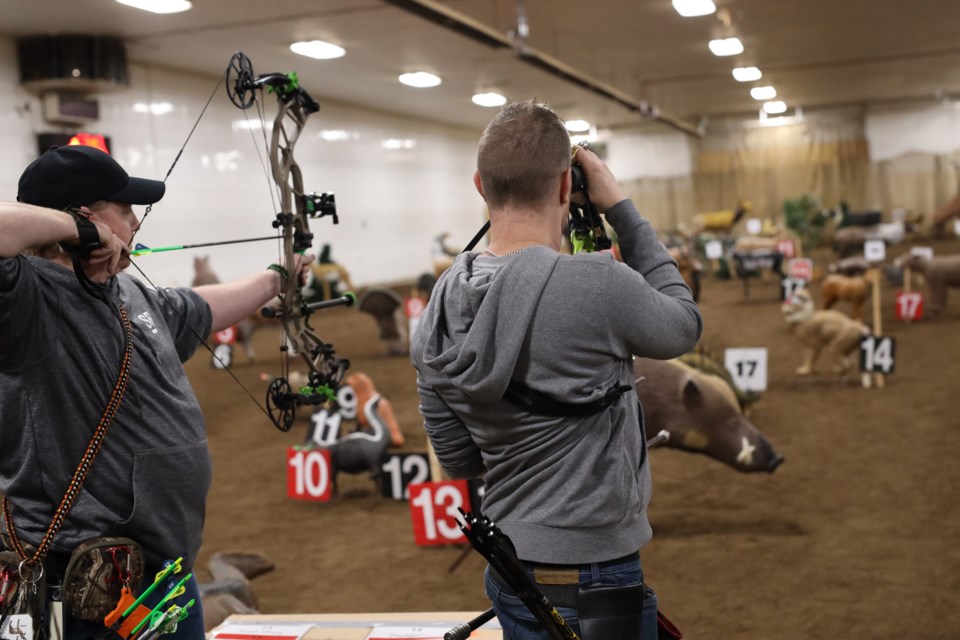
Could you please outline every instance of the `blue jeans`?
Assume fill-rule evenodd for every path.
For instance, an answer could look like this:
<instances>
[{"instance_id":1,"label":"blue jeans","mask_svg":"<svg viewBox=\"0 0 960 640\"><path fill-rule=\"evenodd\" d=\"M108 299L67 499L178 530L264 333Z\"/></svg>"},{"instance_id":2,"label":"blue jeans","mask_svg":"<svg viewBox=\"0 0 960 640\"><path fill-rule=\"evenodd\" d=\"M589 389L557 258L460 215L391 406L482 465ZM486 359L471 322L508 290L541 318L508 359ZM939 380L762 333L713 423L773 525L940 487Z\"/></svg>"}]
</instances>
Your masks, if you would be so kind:
<instances>
[{"instance_id":1,"label":"blue jeans","mask_svg":"<svg viewBox=\"0 0 960 640\"><path fill-rule=\"evenodd\" d=\"M185 593L163 605L166 610L171 603L183 606L192 599L196 602L189 608L187 617L179 623L175 633L162 635L163 640L203 640L205 636L202 607L196 578L195 576L185 583ZM65 606L63 614L64 618L64 640L99 640L104 637L106 628L102 625L74 619ZM180 573L169 576L162 584L158 586L142 604L148 608L155 606L186 573L186 568ZM156 574L147 572L140 592L150 585ZM112 634L108 638L118 637Z\"/></svg>"},{"instance_id":2,"label":"blue jeans","mask_svg":"<svg viewBox=\"0 0 960 640\"><path fill-rule=\"evenodd\" d=\"M488 566L485 573L485 589L502 627L504 640L551 640L551 636L538 620L531 614L521 600L507 587L492 577ZM630 586L643 583L643 574L639 558L622 563L600 567L596 564L581 566L579 570L579 584L581 588L605 586ZM653 591L648 588L643 604L640 640L657 640L657 598ZM573 608L556 606L557 611L582 640L600 640L604 639L583 638L577 610ZM524 563L532 580L533 572L531 565Z\"/></svg>"}]
</instances>

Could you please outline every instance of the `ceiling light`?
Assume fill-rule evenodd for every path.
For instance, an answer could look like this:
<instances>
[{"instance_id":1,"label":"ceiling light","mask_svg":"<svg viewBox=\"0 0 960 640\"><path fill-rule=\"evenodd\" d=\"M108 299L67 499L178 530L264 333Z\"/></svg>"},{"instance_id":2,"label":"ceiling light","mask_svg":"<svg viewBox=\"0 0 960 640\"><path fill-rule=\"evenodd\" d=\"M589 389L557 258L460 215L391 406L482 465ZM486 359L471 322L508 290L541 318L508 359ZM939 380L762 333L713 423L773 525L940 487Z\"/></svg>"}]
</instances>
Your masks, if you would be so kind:
<instances>
[{"instance_id":1,"label":"ceiling light","mask_svg":"<svg viewBox=\"0 0 960 640\"><path fill-rule=\"evenodd\" d=\"M673 6L682 17L694 17L712 14L717 10L712 0L673 0Z\"/></svg>"},{"instance_id":2,"label":"ceiling light","mask_svg":"<svg viewBox=\"0 0 960 640\"><path fill-rule=\"evenodd\" d=\"M165 14L182 12L192 8L192 3L188 0L117 0L119 3L143 10L159 14Z\"/></svg>"},{"instance_id":3,"label":"ceiling light","mask_svg":"<svg viewBox=\"0 0 960 640\"><path fill-rule=\"evenodd\" d=\"M486 93L479 93L472 96L472 102L478 106L487 107L495 107L504 105L506 102L506 98L500 94L492 92Z\"/></svg>"},{"instance_id":4,"label":"ceiling light","mask_svg":"<svg viewBox=\"0 0 960 640\"><path fill-rule=\"evenodd\" d=\"M419 72L405 73L399 76L399 81L404 84L412 87L423 88L432 87L440 85L441 81L440 77L430 73L421 71Z\"/></svg>"},{"instance_id":5,"label":"ceiling light","mask_svg":"<svg viewBox=\"0 0 960 640\"><path fill-rule=\"evenodd\" d=\"M787 109L785 102L781 101L771 101L763 104L763 109L766 113L771 114L777 114L784 113Z\"/></svg>"},{"instance_id":6,"label":"ceiling light","mask_svg":"<svg viewBox=\"0 0 960 640\"><path fill-rule=\"evenodd\" d=\"M762 76L762 73L758 67L739 67L732 70L734 79L740 82L747 82L759 80Z\"/></svg>"},{"instance_id":7,"label":"ceiling light","mask_svg":"<svg viewBox=\"0 0 960 640\"><path fill-rule=\"evenodd\" d=\"M317 59L333 59L341 57L345 55L345 49L339 46L319 40L306 41L296 42L290 45L290 49L295 53Z\"/></svg>"},{"instance_id":8,"label":"ceiling light","mask_svg":"<svg viewBox=\"0 0 960 640\"><path fill-rule=\"evenodd\" d=\"M743 45L739 39L735 37L711 40L708 45L712 53L718 56L727 56L741 54L744 50Z\"/></svg>"},{"instance_id":9,"label":"ceiling light","mask_svg":"<svg viewBox=\"0 0 960 640\"><path fill-rule=\"evenodd\" d=\"M756 100L771 100L777 96L777 90L772 86L753 87L750 92L751 96Z\"/></svg>"},{"instance_id":10,"label":"ceiling light","mask_svg":"<svg viewBox=\"0 0 960 640\"><path fill-rule=\"evenodd\" d=\"M565 122L565 127L568 131L577 133L589 131L591 127L590 123L584 120L569 120Z\"/></svg>"}]
</instances>

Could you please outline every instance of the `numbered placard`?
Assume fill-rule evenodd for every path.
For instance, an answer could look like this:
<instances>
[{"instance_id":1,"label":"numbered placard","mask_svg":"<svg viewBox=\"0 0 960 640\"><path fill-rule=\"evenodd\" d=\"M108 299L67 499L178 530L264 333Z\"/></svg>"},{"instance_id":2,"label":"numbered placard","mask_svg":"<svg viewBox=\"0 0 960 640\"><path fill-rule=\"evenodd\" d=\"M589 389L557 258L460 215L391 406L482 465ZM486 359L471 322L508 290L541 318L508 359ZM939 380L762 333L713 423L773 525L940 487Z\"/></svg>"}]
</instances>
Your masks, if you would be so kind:
<instances>
[{"instance_id":1,"label":"numbered placard","mask_svg":"<svg viewBox=\"0 0 960 640\"><path fill-rule=\"evenodd\" d=\"M431 546L466 542L466 538L457 525L460 508L466 510L469 505L469 492L466 480L454 480L450 481L409 484L410 507L415 541L418 546Z\"/></svg>"},{"instance_id":2,"label":"numbered placard","mask_svg":"<svg viewBox=\"0 0 960 640\"><path fill-rule=\"evenodd\" d=\"M765 391L767 387L767 372L768 350L764 348L736 348L725 350L724 360L726 369L730 372L735 384L743 391Z\"/></svg>"},{"instance_id":3,"label":"numbered placard","mask_svg":"<svg viewBox=\"0 0 960 640\"><path fill-rule=\"evenodd\" d=\"M222 370L229 368L232 364L233 346L232 344L219 344L214 347L212 354L211 363L214 368Z\"/></svg>"},{"instance_id":4,"label":"numbered placard","mask_svg":"<svg viewBox=\"0 0 960 640\"><path fill-rule=\"evenodd\" d=\"M792 240L779 240L776 245L777 251L787 258L792 258L796 255L794 243Z\"/></svg>"},{"instance_id":5,"label":"numbered placard","mask_svg":"<svg viewBox=\"0 0 960 640\"><path fill-rule=\"evenodd\" d=\"M788 276L781 280L781 300L789 300L799 290L805 287L807 283L807 281L803 279Z\"/></svg>"},{"instance_id":6,"label":"numbered placard","mask_svg":"<svg viewBox=\"0 0 960 640\"><path fill-rule=\"evenodd\" d=\"M331 494L331 468L329 451L325 449L304 449L292 447L288 449L287 484L287 496L294 499L323 502L329 501Z\"/></svg>"},{"instance_id":7,"label":"numbered placard","mask_svg":"<svg viewBox=\"0 0 960 640\"><path fill-rule=\"evenodd\" d=\"M860 343L861 370L867 372L889 374L893 372L895 367L896 345L895 337L887 336L877 336L871 335L865 337Z\"/></svg>"},{"instance_id":8,"label":"numbered placard","mask_svg":"<svg viewBox=\"0 0 960 640\"><path fill-rule=\"evenodd\" d=\"M218 344L233 344L237 341L238 333L237 327L234 325L215 333L214 336L214 341Z\"/></svg>"},{"instance_id":9,"label":"numbered placard","mask_svg":"<svg viewBox=\"0 0 960 640\"><path fill-rule=\"evenodd\" d=\"M932 247L926 246L916 246L912 247L910 252L912 256L919 256L925 259L929 260L934 257L934 251Z\"/></svg>"},{"instance_id":10,"label":"numbered placard","mask_svg":"<svg viewBox=\"0 0 960 640\"><path fill-rule=\"evenodd\" d=\"M405 299L404 304L404 310L405 314L408 319L408 326L409 334L411 341L418 327L420 318L425 309L425 303L422 298L415 296L410 296Z\"/></svg>"},{"instance_id":11,"label":"numbered placard","mask_svg":"<svg viewBox=\"0 0 960 640\"><path fill-rule=\"evenodd\" d=\"M308 435L307 442L314 445L321 446L329 446L335 443L340 437L340 430L343 417L340 411L331 411L325 407L320 407L312 413L310 421L311 423Z\"/></svg>"},{"instance_id":12,"label":"numbered placard","mask_svg":"<svg viewBox=\"0 0 960 640\"><path fill-rule=\"evenodd\" d=\"M881 262L885 260L886 256L886 247L883 240L867 240L864 245L864 256L867 261L874 262Z\"/></svg>"},{"instance_id":13,"label":"numbered placard","mask_svg":"<svg viewBox=\"0 0 960 640\"><path fill-rule=\"evenodd\" d=\"M713 240L708 242L704 245L705 253L708 260L716 260L721 258L723 254L723 247L720 241Z\"/></svg>"},{"instance_id":14,"label":"numbered placard","mask_svg":"<svg viewBox=\"0 0 960 640\"><path fill-rule=\"evenodd\" d=\"M921 320L923 315L923 295L919 292L907 292L899 291L896 296L896 318L899 320L907 320L912 321Z\"/></svg>"},{"instance_id":15,"label":"numbered placard","mask_svg":"<svg viewBox=\"0 0 960 640\"><path fill-rule=\"evenodd\" d=\"M762 228L762 221L758 218L751 218L746 221L746 228L749 234L753 235L757 235L761 232Z\"/></svg>"},{"instance_id":16,"label":"numbered placard","mask_svg":"<svg viewBox=\"0 0 960 640\"><path fill-rule=\"evenodd\" d=\"M788 273L791 277L809 282L813 280L813 263L812 259L806 258L796 258L788 261Z\"/></svg>"},{"instance_id":17,"label":"numbered placard","mask_svg":"<svg viewBox=\"0 0 960 640\"><path fill-rule=\"evenodd\" d=\"M381 467L381 492L384 497L396 500L409 500L409 484L420 484L431 480L429 459L426 453L396 453L391 455Z\"/></svg>"}]
</instances>

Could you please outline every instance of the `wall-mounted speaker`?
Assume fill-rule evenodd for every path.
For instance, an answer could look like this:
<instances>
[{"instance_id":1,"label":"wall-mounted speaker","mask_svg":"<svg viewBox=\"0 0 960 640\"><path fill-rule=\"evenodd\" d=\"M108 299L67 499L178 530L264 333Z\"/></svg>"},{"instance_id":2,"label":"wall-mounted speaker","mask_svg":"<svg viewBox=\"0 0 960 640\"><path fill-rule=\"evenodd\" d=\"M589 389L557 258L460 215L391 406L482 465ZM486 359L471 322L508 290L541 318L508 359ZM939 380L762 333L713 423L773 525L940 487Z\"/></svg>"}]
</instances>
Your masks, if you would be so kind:
<instances>
[{"instance_id":1,"label":"wall-mounted speaker","mask_svg":"<svg viewBox=\"0 0 960 640\"><path fill-rule=\"evenodd\" d=\"M22 37L17 40L20 80L24 87L37 93L51 91L90 92L115 90L129 84L125 43L119 38L104 36L78 35L61 35L57 36L36 36Z\"/></svg>"}]
</instances>

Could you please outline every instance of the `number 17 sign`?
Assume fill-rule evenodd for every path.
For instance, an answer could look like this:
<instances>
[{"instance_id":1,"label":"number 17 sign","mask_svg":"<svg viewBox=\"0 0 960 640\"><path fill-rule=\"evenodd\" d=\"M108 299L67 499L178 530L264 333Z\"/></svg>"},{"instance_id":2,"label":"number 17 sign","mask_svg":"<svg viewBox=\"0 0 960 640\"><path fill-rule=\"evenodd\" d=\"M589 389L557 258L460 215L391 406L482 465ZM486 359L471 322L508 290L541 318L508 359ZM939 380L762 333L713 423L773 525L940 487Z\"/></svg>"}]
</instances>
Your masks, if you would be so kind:
<instances>
[{"instance_id":1,"label":"number 17 sign","mask_svg":"<svg viewBox=\"0 0 960 640\"><path fill-rule=\"evenodd\" d=\"M744 391L765 391L767 387L767 359L768 353L766 348L732 348L725 350L724 361L725 366L731 375L737 387Z\"/></svg>"},{"instance_id":2,"label":"number 17 sign","mask_svg":"<svg viewBox=\"0 0 960 640\"><path fill-rule=\"evenodd\" d=\"M923 295L919 292L906 292L900 291L896 297L896 318L899 320L907 320L914 321L922 319L923 313Z\"/></svg>"}]
</instances>

